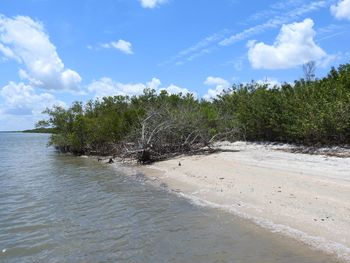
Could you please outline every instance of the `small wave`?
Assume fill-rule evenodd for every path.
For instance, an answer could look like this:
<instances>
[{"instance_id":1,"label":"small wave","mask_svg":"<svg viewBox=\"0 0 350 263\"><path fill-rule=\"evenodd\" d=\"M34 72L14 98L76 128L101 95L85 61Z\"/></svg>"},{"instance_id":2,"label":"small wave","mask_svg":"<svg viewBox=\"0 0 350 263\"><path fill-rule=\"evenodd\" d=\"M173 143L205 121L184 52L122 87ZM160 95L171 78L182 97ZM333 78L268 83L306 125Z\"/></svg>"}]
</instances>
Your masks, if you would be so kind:
<instances>
[{"instance_id":1,"label":"small wave","mask_svg":"<svg viewBox=\"0 0 350 263\"><path fill-rule=\"evenodd\" d=\"M312 249L323 252L327 254L336 256L339 259L345 262L350 262L350 248L340 243L330 241L322 237L310 235L304 232L286 225L280 224L276 224L271 221L267 219L250 215L239 210L232 206L228 205L222 205L199 198L198 197L180 192L175 192L177 195L187 199L192 203L199 206L205 207L209 207L219 209L233 214L239 217L250 221L257 225L274 233L280 234L284 236L298 240L311 247Z\"/></svg>"}]
</instances>

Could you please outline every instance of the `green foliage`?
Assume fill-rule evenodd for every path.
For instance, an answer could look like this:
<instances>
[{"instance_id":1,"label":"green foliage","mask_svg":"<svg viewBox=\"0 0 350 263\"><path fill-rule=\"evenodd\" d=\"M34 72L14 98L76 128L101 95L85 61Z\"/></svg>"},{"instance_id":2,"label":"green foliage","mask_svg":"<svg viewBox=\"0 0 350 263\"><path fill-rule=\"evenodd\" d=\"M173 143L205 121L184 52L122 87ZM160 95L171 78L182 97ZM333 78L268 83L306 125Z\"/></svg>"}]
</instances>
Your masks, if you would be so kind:
<instances>
[{"instance_id":1,"label":"green foliage","mask_svg":"<svg viewBox=\"0 0 350 263\"><path fill-rule=\"evenodd\" d=\"M237 122L245 131L245 135L248 140L278 141L305 144L348 144L350 141L350 64L340 66L338 70L333 68L327 77L320 80L309 81L301 80L297 81L292 85L286 83L279 87L269 88L266 86L254 83L236 87L222 95L217 102L233 114L236 114Z\"/></svg>"},{"instance_id":2,"label":"green foliage","mask_svg":"<svg viewBox=\"0 0 350 263\"><path fill-rule=\"evenodd\" d=\"M101 154L110 154L111 150L116 144L127 143L140 143L143 121L150 114L157 113L151 122L147 126L150 137L149 143L161 142L165 144L170 144L178 140L186 140L197 141L190 136L193 130L201 134L195 138L209 138L224 129L218 120L219 116L219 112L212 103L197 100L190 94L179 94L175 95L162 91L159 95L153 90L146 89L143 95L131 97L123 96L106 97L93 101L89 101L84 105L76 101L70 108L54 107L43 112L49 116L48 120L38 122L37 127L53 127L57 132L51 136L50 144L65 152L72 152L78 154L95 152ZM159 126L158 130L152 131L157 125L162 124L157 122L165 122L164 127ZM162 140L159 139L159 134L162 134Z\"/></svg>"},{"instance_id":3,"label":"green foliage","mask_svg":"<svg viewBox=\"0 0 350 263\"><path fill-rule=\"evenodd\" d=\"M45 111L49 118L43 121L38 122L37 128L52 128L55 132L51 138L51 144L62 150L77 153L95 152L107 155L116 144L125 143L146 143L139 140L146 128L144 120L153 115L147 126L150 138L149 142L169 145L175 141L182 141L183 146L189 141L195 142L200 139L208 142L214 138L218 140L223 138L228 139L236 138L237 133L229 135L233 131L239 131L239 138L254 141L276 141L307 144L348 144L350 140L350 64L331 70L327 77L319 80L297 80L293 85L285 83L280 87L270 88L266 85L254 83L235 85L212 101L197 100L190 94L181 94L173 95L163 91L158 94L153 90L146 89L142 95L131 97L123 96L105 97L99 100L89 101L85 104L76 102L68 109L56 106Z\"/></svg>"}]
</instances>

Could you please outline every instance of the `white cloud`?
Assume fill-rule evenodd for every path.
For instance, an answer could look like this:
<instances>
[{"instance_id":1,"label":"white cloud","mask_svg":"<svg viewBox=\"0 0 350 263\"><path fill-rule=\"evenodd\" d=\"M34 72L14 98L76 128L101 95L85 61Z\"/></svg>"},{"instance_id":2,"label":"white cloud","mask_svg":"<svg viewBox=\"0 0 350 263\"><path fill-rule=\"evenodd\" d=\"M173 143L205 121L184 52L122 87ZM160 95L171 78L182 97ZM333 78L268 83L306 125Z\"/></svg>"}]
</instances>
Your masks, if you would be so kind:
<instances>
[{"instance_id":1,"label":"white cloud","mask_svg":"<svg viewBox=\"0 0 350 263\"><path fill-rule=\"evenodd\" d=\"M118 95L127 96L141 95L145 89L149 88L150 89L154 89L158 94L162 90L166 90L168 93L173 94L183 93L184 94L190 93L190 91L184 88L179 87L173 84L166 87L161 87L161 81L157 78L152 78L151 82L143 83L122 83L114 81L110 78L105 77L93 82L89 85L88 90L93 93L95 93L95 98L101 98L107 96L114 96Z\"/></svg>"},{"instance_id":2,"label":"white cloud","mask_svg":"<svg viewBox=\"0 0 350 263\"><path fill-rule=\"evenodd\" d=\"M46 93L36 94L34 88L21 82L21 83L10 82L0 90L0 96L4 99L4 103L1 108L1 110L4 114L15 115L40 115L43 110L48 107L55 105L65 106L64 102L57 100L52 94Z\"/></svg>"},{"instance_id":3,"label":"white cloud","mask_svg":"<svg viewBox=\"0 0 350 263\"><path fill-rule=\"evenodd\" d=\"M249 61L254 68L275 69L283 69L292 68L313 60L316 61L320 61L327 58L326 52L314 42L315 32L313 28L314 22L310 19L306 19L302 22L283 25L280 32L273 45L268 45L262 42L258 43L251 41L248 44L249 49L248 54Z\"/></svg>"},{"instance_id":4,"label":"white cloud","mask_svg":"<svg viewBox=\"0 0 350 263\"><path fill-rule=\"evenodd\" d=\"M153 79L149 82L148 82L146 86L151 89L156 90L157 93L164 90L165 91L169 94L177 94L182 93L183 95L188 93L193 93L196 97L196 94L192 92L189 91L188 89L179 87L179 86L172 84L166 87L162 87L161 85L161 81L160 80L156 78L151 78Z\"/></svg>"},{"instance_id":5,"label":"white cloud","mask_svg":"<svg viewBox=\"0 0 350 263\"><path fill-rule=\"evenodd\" d=\"M215 45L216 45L216 43L224 38L227 33L231 32L226 29L224 29L219 32L205 38L200 41L192 46L185 49L179 52L174 56L166 61L163 62L159 65L163 65L175 63L175 65L183 65L186 61L190 61L202 56L211 52L213 48L210 46Z\"/></svg>"},{"instance_id":6,"label":"white cloud","mask_svg":"<svg viewBox=\"0 0 350 263\"><path fill-rule=\"evenodd\" d=\"M219 42L219 45L224 46L228 46L252 36L257 34L262 33L269 29L273 29L291 21L294 21L299 18L308 13L318 10L327 6L327 1L316 1L303 5L288 12L283 13L279 14L268 20L264 23L251 27L241 32L235 34Z\"/></svg>"},{"instance_id":7,"label":"white cloud","mask_svg":"<svg viewBox=\"0 0 350 263\"><path fill-rule=\"evenodd\" d=\"M305 3L305 0L289 0L285 1L280 1L274 4L267 10L263 11L263 14L259 13L256 13L257 18L251 17L244 21L244 24L251 23L252 20L263 18L268 18L266 21L260 24L249 27L237 33L232 34L235 30L224 29L205 38L188 48L180 52L176 55L160 64L161 65L171 64L182 65L188 62L213 52L224 46L229 46L241 41L245 40L255 35L263 33L269 30L277 28L284 24L294 21L304 16L308 13L314 12L324 8L329 7L329 0L322 0ZM275 9L271 12L270 8Z\"/></svg>"},{"instance_id":8,"label":"white cloud","mask_svg":"<svg viewBox=\"0 0 350 263\"><path fill-rule=\"evenodd\" d=\"M219 77L214 77L210 76L205 80L204 84L209 85L216 85L225 86L229 85L228 81L225 80Z\"/></svg>"},{"instance_id":9,"label":"white cloud","mask_svg":"<svg viewBox=\"0 0 350 263\"><path fill-rule=\"evenodd\" d=\"M210 76L205 80L204 84L208 86L215 86L215 88L211 89L210 88L207 92L203 97L204 99L209 100L210 100L216 97L224 91L230 88L230 83L226 80L219 77L214 77Z\"/></svg>"},{"instance_id":10,"label":"white cloud","mask_svg":"<svg viewBox=\"0 0 350 263\"><path fill-rule=\"evenodd\" d=\"M30 17L20 16L10 18L0 15L0 52L8 59L13 59L23 66L20 71L22 78L26 78L31 84L37 87L54 90L78 90L81 80L80 74L70 69L66 69L62 61L58 55L55 46L50 42L49 37L46 33L43 26L40 22L32 20Z\"/></svg>"},{"instance_id":11,"label":"white cloud","mask_svg":"<svg viewBox=\"0 0 350 263\"><path fill-rule=\"evenodd\" d=\"M345 23L346 24L329 24L323 27L317 29L317 40L320 42L327 39L333 38L335 37L349 32L349 25Z\"/></svg>"},{"instance_id":12,"label":"white cloud","mask_svg":"<svg viewBox=\"0 0 350 263\"><path fill-rule=\"evenodd\" d=\"M107 96L121 95L123 96L130 95L128 96L138 95L142 94L144 89L147 87L145 84L139 83L132 83L126 84L118 82L115 82L110 78L105 77L93 82L89 85L88 90L93 93L95 93L95 97L101 98Z\"/></svg>"},{"instance_id":13,"label":"white cloud","mask_svg":"<svg viewBox=\"0 0 350 263\"><path fill-rule=\"evenodd\" d=\"M188 89L179 87L179 86L172 84L167 87L160 88L159 91L163 90L167 91L168 94L177 94L182 93L182 95L184 95L189 93L192 93L196 98L196 94L192 92L189 91Z\"/></svg>"},{"instance_id":14,"label":"white cloud","mask_svg":"<svg viewBox=\"0 0 350 263\"><path fill-rule=\"evenodd\" d=\"M336 5L332 5L330 9L331 12L334 17L338 19L346 19L350 20L350 0L340 0Z\"/></svg>"},{"instance_id":15,"label":"white cloud","mask_svg":"<svg viewBox=\"0 0 350 263\"><path fill-rule=\"evenodd\" d=\"M104 48L113 48L117 49L122 52L126 54L133 54L132 45L130 42L120 39L120 40L113 42L101 44L101 47Z\"/></svg>"},{"instance_id":16,"label":"white cloud","mask_svg":"<svg viewBox=\"0 0 350 263\"><path fill-rule=\"evenodd\" d=\"M14 59L18 61L19 63L20 61L20 60L14 53L11 49L5 46L0 43L0 52L3 53L6 58L10 59Z\"/></svg>"},{"instance_id":17,"label":"white cloud","mask_svg":"<svg viewBox=\"0 0 350 263\"><path fill-rule=\"evenodd\" d=\"M247 20L250 21L255 21L257 20L269 18L275 15L277 15L285 10L291 10L291 9L301 5L304 4L305 0L283 0L281 1L277 1L273 3L266 9L258 12L250 16Z\"/></svg>"},{"instance_id":18,"label":"white cloud","mask_svg":"<svg viewBox=\"0 0 350 263\"><path fill-rule=\"evenodd\" d=\"M157 78L152 78L152 80L151 81L147 83L147 87L154 90L158 90L161 85L161 81Z\"/></svg>"},{"instance_id":19,"label":"white cloud","mask_svg":"<svg viewBox=\"0 0 350 263\"><path fill-rule=\"evenodd\" d=\"M165 3L168 1L166 0L139 0L141 3L142 7L147 8L153 9L154 8L160 5L161 4Z\"/></svg>"},{"instance_id":20,"label":"white cloud","mask_svg":"<svg viewBox=\"0 0 350 263\"><path fill-rule=\"evenodd\" d=\"M282 85L281 84L278 80L279 79L267 77L263 80L260 80L256 81L256 83L266 85L270 88L272 88L276 86L278 87Z\"/></svg>"}]
</instances>

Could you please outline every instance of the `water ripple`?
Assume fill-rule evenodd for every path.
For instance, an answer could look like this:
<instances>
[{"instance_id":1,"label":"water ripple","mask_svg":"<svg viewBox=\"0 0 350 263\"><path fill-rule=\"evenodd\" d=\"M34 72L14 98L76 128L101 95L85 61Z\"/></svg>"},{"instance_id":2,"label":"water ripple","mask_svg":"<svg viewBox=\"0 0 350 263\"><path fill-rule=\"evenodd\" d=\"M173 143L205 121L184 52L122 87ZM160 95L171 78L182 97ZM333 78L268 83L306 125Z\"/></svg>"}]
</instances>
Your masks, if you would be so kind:
<instances>
[{"instance_id":1,"label":"water ripple","mask_svg":"<svg viewBox=\"0 0 350 263\"><path fill-rule=\"evenodd\" d=\"M164 189L158 189L148 184L143 175L137 174L130 176L121 171L117 173L107 165L92 162L87 159L58 154L53 149L45 147L48 139L48 135L22 134L0 134L0 212L0 262L8 263L27 262L149 262L298 262L333 262L330 258L311 251L294 241L286 241L254 226L222 212L193 205L181 198L171 194Z\"/></svg>"}]
</instances>

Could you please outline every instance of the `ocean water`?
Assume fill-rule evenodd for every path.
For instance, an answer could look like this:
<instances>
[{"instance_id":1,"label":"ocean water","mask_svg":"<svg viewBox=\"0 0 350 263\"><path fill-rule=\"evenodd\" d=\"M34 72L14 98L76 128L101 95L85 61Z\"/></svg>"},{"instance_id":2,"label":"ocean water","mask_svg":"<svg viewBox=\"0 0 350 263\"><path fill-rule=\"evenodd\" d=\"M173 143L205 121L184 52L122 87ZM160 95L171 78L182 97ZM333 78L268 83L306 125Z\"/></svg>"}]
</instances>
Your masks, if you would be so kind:
<instances>
[{"instance_id":1,"label":"ocean water","mask_svg":"<svg viewBox=\"0 0 350 263\"><path fill-rule=\"evenodd\" d=\"M95 162L85 158L59 154L52 148L46 146L50 135L40 134L0 133L0 263L37 262L167 262L224 262L265 263L284 262L309 263L336 262L333 258L312 250L303 244L271 233L225 212L207 207L197 206L165 189L150 185L142 174L127 174L108 165Z\"/></svg>"}]
</instances>

